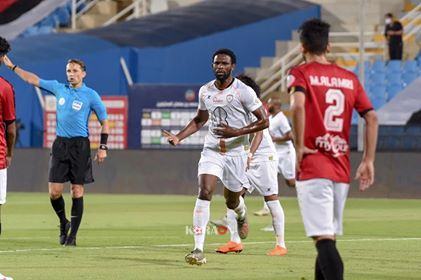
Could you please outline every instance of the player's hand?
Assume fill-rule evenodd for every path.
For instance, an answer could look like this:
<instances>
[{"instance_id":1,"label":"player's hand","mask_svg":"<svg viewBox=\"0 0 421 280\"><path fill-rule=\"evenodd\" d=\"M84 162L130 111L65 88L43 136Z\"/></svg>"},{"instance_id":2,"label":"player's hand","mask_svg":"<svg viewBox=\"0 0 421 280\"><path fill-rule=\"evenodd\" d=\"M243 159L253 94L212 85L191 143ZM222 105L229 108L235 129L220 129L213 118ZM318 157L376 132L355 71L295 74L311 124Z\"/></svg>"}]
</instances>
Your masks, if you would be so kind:
<instances>
[{"instance_id":1,"label":"player's hand","mask_svg":"<svg viewBox=\"0 0 421 280\"><path fill-rule=\"evenodd\" d=\"M229 138L238 136L238 130L227 125L223 123L220 123L218 127L214 128L213 131L217 136L219 138Z\"/></svg>"},{"instance_id":2,"label":"player's hand","mask_svg":"<svg viewBox=\"0 0 421 280\"><path fill-rule=\"evenodd\" d=\"M250 168L250 164L251 164L253 158L253 154L251 154L249 153L247 157L247 160L246 171Z\"/></svg>"},{"instance_id":3,"label":"player's hand","mask_svg":"<svg viewBox=\"0 0 421 280\"><path fill-rule=\"evenodd\" d=\"M305 146L304 146L300 148L298 147L296 147L296 160L297 158L296 167L297 171L300 171L300 167L302 160L304 156L304 155L309 154L315 154L319 151L316 149L311 149Z\"/></svg>"},{"instance_id":4,"label":"player's hand","mask_svg":"<svg viewBox=\"0 0 421 280\"><path fill-rule=\"evenodd\" d=\"M94 159L95 162L96 160L98 164L103 163L105 159L107 156L107 151L102 149L98 149L97 153Z\"/></svg>"},{"instance_id":5,"label":"player's hand","mask_svg":"<svg viewBox=\"0 0 421 280\"><path fill-rule=\"evenodd\" d=\"M10 68L11 70L14 66L13 62L9 59L7 55L4 55L2 59L2 60L6 67Z\"/></svg>"},{"instance_id":6,"label":"player's hand","mask_svg":"<svg viewBox=\"0 0 421 280\"><path fill-rule=\"evenodd\" d=\"M180 139L175 135L168 131L163 129L161 129L162 136L166 137L168 142L172 145L175 146L179 144L180 143Z\"/></svg>"},{"instance_id":7,"label":"player's hand","mask_svg":"<svg viewBox=\"0 0 421 280\"><path fill-rule=\"evenodd\" d=\"M10 167L12 162L12 157L10 156L6 156L6 168Z\"/></svg>"},{"instance_id":8,"label":"player's hand","mask_svg":"<svg viewBox=\"0 0 421 280\"><path fill-rule=\"evenodd\" d=\"M371 161L363 160L360 164L357 170L355 178L357 180L359 180L359 189L360 191L364 191L368 189L374 182L374 163Z\"/></svg>"}]
</instances>

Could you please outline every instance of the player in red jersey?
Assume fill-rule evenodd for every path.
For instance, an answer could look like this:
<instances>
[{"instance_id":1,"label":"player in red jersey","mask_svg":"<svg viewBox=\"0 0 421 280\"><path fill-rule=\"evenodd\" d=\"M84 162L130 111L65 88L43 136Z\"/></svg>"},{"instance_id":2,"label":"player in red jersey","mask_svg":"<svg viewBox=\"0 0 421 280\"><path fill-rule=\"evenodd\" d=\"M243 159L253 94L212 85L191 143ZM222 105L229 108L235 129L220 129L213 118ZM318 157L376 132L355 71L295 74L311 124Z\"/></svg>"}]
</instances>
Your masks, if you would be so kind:
<instances>
[{"instance_id":1,"label":"player in red jersey","mask_svg":"<svg viewBox=\"0 0 421 280\"><path fill-rule=\"evenodd\" d=\"M12 85L8 81L1 77L0 78L0 236L1 234L1 206L6 202L7 180L7 169L11 163L16 135L15 115L14 92ZM0 65L2 62L4 57L10 50L10 46L6 39L0 37Z\"/></svg>"},{"instance_id":2,"label":"player in red jersey","mask_svg":"<svg viewBox=\"0 0 421 280\"><path fill-rule=\"evenodd\" d=\"M339 253L336 247L336 235L342 235L342 216L350 182L349 139L352 110L356 109L365 122L365 144L363 158L358 168L356 177L359 181L360 190L364 191L371 186L374 180L374 161L378 127L376 114L363 88L354 74L327 61L326 56L328 49L329 24L317 19L304 22L299 30L305 63L290 70L288 78L288 86L291 97L291 106L297 161L298 179L296 185L298 200L307 236L313 238L318 254L316 259L315 274L315 279L337 280L343 279L343 264Z\"/></svg>"}]
</instances>

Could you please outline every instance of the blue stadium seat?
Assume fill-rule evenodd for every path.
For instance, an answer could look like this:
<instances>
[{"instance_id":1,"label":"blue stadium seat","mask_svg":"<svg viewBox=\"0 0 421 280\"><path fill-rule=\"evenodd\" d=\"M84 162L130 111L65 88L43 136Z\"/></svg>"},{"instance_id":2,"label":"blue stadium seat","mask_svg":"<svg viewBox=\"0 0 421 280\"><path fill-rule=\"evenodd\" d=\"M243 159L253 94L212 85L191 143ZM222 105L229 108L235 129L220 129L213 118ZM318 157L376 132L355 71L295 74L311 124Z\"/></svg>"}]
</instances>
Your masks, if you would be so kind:
<instances>
[{"instance_id":1,"label":"blue stadium seat","mask_svg":"<svg viewBox=\"0 0 421 280\"><path fill-rule=\"evenodd\" d=\"M401 61L399 60L390 60L387 64L386 68L386 72L391 73L396 72L400 72L401 70Z\"/></svg>"},{"instance_id":2,"label":"blue stadium seat","mask_svg":"<svg viewBox=\"0 0 421 280\"><path fill-rule=\"evenodd\" d=\"M387 70L386 69L384 62L381 60L375 60L372 66L372 69L371 67L372 72L377 73L383 73Z\"/></svg>"},{"instance_id":3,"label":"blue stadium seat","mask_svg":"<svg viewBox=\"0 0 421 280\"><path fill-rule=\"evenodd\" d=\"M389 101L395 97L398 93L402 91L403 87L402 86L397 84L393 84L393 85L388 86L387 91L387 100Z\"/></svg>"},{"instance_id":4,"label":"blue stadium seat","mask_svg":"<svg viewBox=\"0 0 421 280\"><path fill-rule=\"evenodd\" d=\"M371 100L372 99L385 99L387 98L386 89L385 85L372 84L367 90L367 93Z\"/></svg>"},{"instance_id":5,"label":"blue stadium seat","mask_svg":"<svg viewBox=\"0 0 421 280\"><path fill-rule=\"evenodd\" d=\"M413 81L419 77L417 76L419 76L417 72L404 72L402 76L402 79L404 83L404 86L406 86L408 85Z\"/></svg>"},{"instance_id":6,"label":"blue stadium seat","mask_svg":"<svg viewBox=\"0 0 421 280\"><path fill-rule=\"evenodd\" d=\"M417 61L415 60L409 60L404 63L404 67L403 68L404 72L418 72L419 68L418 69Z\"/></svg>"},{"instance_id":7,"label":"blue stadium seat","mask_svg":"<svg viewBox=\"0 0 421 280\"><path fill-rule=\"evenodd\" d=\"M387 103L387 99L386 98L382 98L378 97L379 98L375 98L371 99L372 104L375 110L377 110L383 106L383 105Z\"/></svg>"},{"instance_id":8,"label":"blue stadium seat","mask_svg":"<svg viewBox=\"0 0 421 280\"><path fill-rule=\"evenodd\" d=\"M68 6L62 6L56 10L55 14L58 18L59 25L62 26L66 26L69 24L70 20L70 13L67 7Z\"/></svg>"},{"instance_id":9,"label":"blue stadium seat","mask_svg":"<svg viewBox=\"0 0 421 280\"><path fill-rule=\"evenodd\" d=\"M372 67L370 61L365 61L364 63L365 71L365 75L366 75L370 72ZM355 68L353 72L357 75L359 75L359 70L360 64L358 64Z\"/></svg>"},{"instance_id":10,"label":"blue stadium seat","mask_svg":"<svg viewBox=\"0 0 421 280\"><path fill-rule=\"evenodd\" d=\"M370 78L370 82L372 82L374 84L386 84L386 76L385 74L380 72L381 73L373 73Z\"/></svg>"},{"instance_id":11,"label":"blue stadium seat","mask_svg":"<svg viewBox=\"0 0 421 280\"><path fill-rule=\"evenodd\" d=\"M40 28L39 26L38 33L39 35L44 34L49 34L54 32L54 27L52 26L41 26Z\"/></svg>"},{"instance_id":12,"label":"blue stadium seat","mask_svg":"<svg viewBox=\"0 0 421 280\"><path fill-rule=\"evenodd\" d=\"M390 73L387 73L386 77L388 86L389 85L401 85L402 83L402 73L400 72L394 72Z\"/></svg>"}]
</instances>

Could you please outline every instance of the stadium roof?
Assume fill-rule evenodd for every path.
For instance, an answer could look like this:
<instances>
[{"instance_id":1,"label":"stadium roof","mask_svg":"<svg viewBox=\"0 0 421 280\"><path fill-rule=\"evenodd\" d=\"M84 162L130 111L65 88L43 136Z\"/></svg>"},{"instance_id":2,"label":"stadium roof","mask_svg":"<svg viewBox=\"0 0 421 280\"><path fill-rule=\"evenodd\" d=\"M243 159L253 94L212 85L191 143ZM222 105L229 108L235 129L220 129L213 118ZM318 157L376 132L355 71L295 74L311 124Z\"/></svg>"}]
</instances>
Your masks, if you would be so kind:
<instances>
[{"instance_id":1,"label":"stadium roof","mask_svg":"<svg viewBox=\"0 0 421 280\"><path fill-rule=\"evenodd\" d=\"M90 30L85 32L86 34L96 36L122 46L132 46L140 48L166 46L223 31L278 16L282 14L315 5L305 1L298 0L206 0L194 5L147 16L142 18L119 23L109 26Z\"/></svg>"}]
</instances>

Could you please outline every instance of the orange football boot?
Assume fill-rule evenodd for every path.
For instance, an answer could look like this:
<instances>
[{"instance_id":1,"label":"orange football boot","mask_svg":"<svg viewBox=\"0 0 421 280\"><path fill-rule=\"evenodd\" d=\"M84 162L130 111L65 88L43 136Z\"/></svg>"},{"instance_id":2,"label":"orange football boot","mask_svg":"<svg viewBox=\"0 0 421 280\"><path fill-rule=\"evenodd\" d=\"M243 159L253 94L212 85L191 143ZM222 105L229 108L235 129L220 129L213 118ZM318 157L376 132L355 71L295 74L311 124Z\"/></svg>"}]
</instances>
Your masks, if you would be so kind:
<instances>
[{"instance_id":1,"label":"orange football boot","mask_svg":"<svg viewBox=\"0 0 421 280\"><path fill-rule=\"evenodd\" d=\"M288 250L285 248L278 245L277 246L266 254L269 256L283 256L287 254Z\"/></svg>"},{"instance_id":2,"label":"orange football boot","mask_svg":"<svg viewBox=\"0 0 421 280\"><path fill-rule=\"evenodd\" d=\"M216 250L217 253L226 254L230 252L240 253L243 249L243 247L242 243L236 243L232 241L229 241L224 245L220 247L217 249Z\"/></svg>"}]
</instances>

